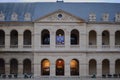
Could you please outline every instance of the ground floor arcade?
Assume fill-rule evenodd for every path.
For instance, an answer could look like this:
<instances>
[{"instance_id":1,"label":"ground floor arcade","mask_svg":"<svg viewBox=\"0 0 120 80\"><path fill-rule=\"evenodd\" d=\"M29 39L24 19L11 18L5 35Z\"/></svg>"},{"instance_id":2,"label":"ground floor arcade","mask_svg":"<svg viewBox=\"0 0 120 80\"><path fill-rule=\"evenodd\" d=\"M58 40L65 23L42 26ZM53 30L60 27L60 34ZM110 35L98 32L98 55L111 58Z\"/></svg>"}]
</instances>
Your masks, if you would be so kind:
<instances>
[{"instance_id":1,"label":"ground floor arcade","mask_svg":"<svg viewBox=\"0 0 120 80\"><path fill-rule=\"evenodd\" d=\"M120 57L119 59L120 54L118 53L113 53L116 55L114 55L111 53L69 53L69 55L65 53L57 54L59 53L45 53L47 54L41 53L33 53L35 54L29 53L23 53L25 54L17 53L19 54L11 53L8 53L4 54L0 54L0 74L7 74L5 75L14 74L20 75L23 74L33 74L34 77L47 76L88 76L96 74L94 75L100 76L109 74L113 75L114 74L120 74Z\"/></svg>"}]
</instances>

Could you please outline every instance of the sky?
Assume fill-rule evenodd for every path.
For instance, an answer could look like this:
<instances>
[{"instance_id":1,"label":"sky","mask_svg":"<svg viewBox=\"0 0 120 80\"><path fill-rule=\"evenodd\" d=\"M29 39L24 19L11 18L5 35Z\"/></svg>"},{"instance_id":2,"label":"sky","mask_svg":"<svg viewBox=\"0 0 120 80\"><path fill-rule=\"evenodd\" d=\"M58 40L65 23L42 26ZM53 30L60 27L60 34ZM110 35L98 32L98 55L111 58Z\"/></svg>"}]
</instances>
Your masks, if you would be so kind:
<instances>
[{"instance_id":1,"label":"sky","mask_svg":"<svg viewBox=\"0 0 120 80\"><path fill-rule=\"evenodd\" d=\"M120 3L120 0L64 0L64 2L103 2L116 3ZM56 2L57 0L0 0L0 2ZM62 0L59 0L60 1Z\"/></svg>"}]
</instances>

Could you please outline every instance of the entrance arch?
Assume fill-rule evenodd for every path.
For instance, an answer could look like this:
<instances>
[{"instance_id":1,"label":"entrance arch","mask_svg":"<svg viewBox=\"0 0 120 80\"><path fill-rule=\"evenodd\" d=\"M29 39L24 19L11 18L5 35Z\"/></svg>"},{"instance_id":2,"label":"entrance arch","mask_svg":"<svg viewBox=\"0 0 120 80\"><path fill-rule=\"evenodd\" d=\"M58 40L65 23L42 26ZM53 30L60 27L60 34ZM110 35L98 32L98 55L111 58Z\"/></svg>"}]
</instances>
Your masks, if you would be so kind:
<instances>
[{"instance_id":1,"label":"entrance arch","mask_svg":"<svg viewBox=\"0 0 120 80\"><path fill-rule=\"evenodd\" d=\"M41 62L41 75L50 75L50 61L47 59L43 59Z\"/></svg>"},{"instance_id":2,"label":"entrance arch","mask_svg":"<svg viewBox=\"0 0 120 80\"><path fill-rule=\"evenodd\" d=\"M23 73L25 73L30 74L31 72L31 60L29 59L25 59L23 62Z\"/></svg>"},{"instance_id":3,"label":"entrance arch","mask_svg":"<svg viewBox=\"0 0 120 80\"><path fill-rule=\"evenodd\" d=\"M108 59L104 59L102 62L102 74L109 74L110 68L110 63Z\"/></svg>"},{"instance_id":4,"label":"entrance arch","mask_svg":"<svg viewBox=\"0 0 120 80\"><path fill-rule=\"evenodd\" d=\"M79 76L79 61L76 59L72 59L70 63L70 72L71 76Z\"/></svg>"},{"instance_id":5,"label":"entrance arch","mask_svg":"<svg viewBox=\"0 0 120 80\"><path fill-rule=\"evenodd\" d=\"M64 60L62 59L57 59L56 64L56 75L59 76L63 76L64 74Z\"/></svg>"},{"instance_id":6,"label":"entrance arch","mask_svg":"<svg viewBox=\"0 0 120 80\"><path fill-rule=\"evenodd\" d=\"M92 75L97 74L97 63L95 59L91 59L89 62L89 75Z\"/></svg>"},{"instance_id":7,"label":"entrance arch","mask_svg":"<svg viewBox=\"0 0 120 80\"><path fill-rule=\"evenodd\" d=\"M11 59L10 62L10 74L17 74L18 72L18 63L17 59Z\"/></svg>"},{"instance_id":8,"label":"entrance arch","mask_svg":"<svg viewBox=\"0 0 120 80\"><path fill-rule=\"evenodd\" d=\"M117 59L115 62L115 73L118 74L120 73L120 59Z\"/></svg>"},{"instance_id":9,"label":"entrance arch","mask_svg":"<svg viewBox=\"0 0 120 80\"><path fill-rule=\"evenodd\" d=\"M0 58L0 74L5 74L5 63L4 59Z\"/></svg>"}]
</instances>

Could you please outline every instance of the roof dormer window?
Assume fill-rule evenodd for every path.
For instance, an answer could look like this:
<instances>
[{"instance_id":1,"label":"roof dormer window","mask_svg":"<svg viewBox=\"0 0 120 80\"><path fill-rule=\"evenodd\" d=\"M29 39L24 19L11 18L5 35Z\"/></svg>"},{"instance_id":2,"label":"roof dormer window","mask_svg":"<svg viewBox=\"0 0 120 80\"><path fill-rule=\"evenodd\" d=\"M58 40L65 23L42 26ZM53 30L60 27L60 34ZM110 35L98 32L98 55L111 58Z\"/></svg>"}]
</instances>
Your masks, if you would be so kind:
<instances>
[{"instance_id":1,"label":"roof dormer window","mask_svg":"<svg viewBox=\"0 0 120 80\"><path fill-rule=\"evenodd\" d=\"M0 15L0 21L4 21L5 17L3 13L2 12L1 10Z\"/></svg>"},{"instance_id":2,"label":"roof dormer window","mask_svg":"<svg viewBox=\"0 0 120 80\"><path fill-rule=\"evenodd\" d=\"M106 22L107 21L109 21L109 14L108 13L104 13L102 17L102 20Z\"/></svg>"},{"instance_id":3,"label":"roof dormer window","mask_svg":"<svg viewBox=\"0 0 120 80\"><path fill-rule=\"evenodd\" d=\"M18 19L18 15L14 12L13 14L12 12L11 19L13 21L17 21Z\"/></svg>"},{"instance_id":4,"label":"roof dormer window","mask_svg":"<svg viewBox=\"0 0 120 80\"><path fill-rule=\"evenodd\" d=\"M89 16L89 21L91 22L95 22L96 20L96 14L94 13L90 13Z\"/></svg>"},{"instance_id":5,"label":"roof dormer window","mask_svg":"<svg viewBox=\"0 0 120 80\"><path fill-rule=\"evenodd\" d=\"M29 13L25 13L24 18L25 21L30 21L31 19L31 14Z\"/></svg>"},{"instance_id":6,"label":"roof dormer window","mask_svg":"<svg viewBox=\"0 0 120 80\"><path fill-rule=\"evenodd\" d=\"M120 13L116 13L115 18L115 22L120 22Z\"/></svg>"}]
</instances>

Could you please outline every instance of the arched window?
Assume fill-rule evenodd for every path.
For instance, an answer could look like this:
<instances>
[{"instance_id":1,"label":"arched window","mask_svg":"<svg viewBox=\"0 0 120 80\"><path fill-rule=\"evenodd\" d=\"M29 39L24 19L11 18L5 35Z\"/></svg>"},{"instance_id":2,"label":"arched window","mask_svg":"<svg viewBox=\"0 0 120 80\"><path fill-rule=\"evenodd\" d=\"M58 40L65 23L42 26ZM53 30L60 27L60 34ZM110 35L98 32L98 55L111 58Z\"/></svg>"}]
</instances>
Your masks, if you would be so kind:
<instances>
[{"instance_id":1,"label":"arched window","mask_svg":"<svg viewBox=\"0 0 120 80\"><path fill-rule=\"evenodd\" d=\"M15 59L11 59L10 62L10 74L17 74L18 72L18 61Z\"/></svg>"},{"instance_id":2,"label":"arched window","mask_svg":"<svg viewBox=\"0 0 120 80\"><path fill-rule=\"evenodd\" d=\"M27 30L25 31L24 32L24 45L31 45L32 38L31 31Z\"/></svg>"},{"instance_id":3,"label":"arched window","mask_svg":"<svg viewBox=\"0 0 120 80\"><path fill-rule=\"evenodd\" d=\"M97 64L96 60L92 59L89 61L89 75L93 75L97 74Z\"/></svg>"},{"instance_id":4,"label":"arched window","mask_svg":"<svg viewBox=\"0 0 120 80\"><path fill-rule=\"evenodd\" d=\"M64 45L65 39L64 31L60 29L56 31L56 44L59 45Z\"/></svg>"},{"instance_id":5,"label":"arched window","mask_svg":"<svg viewBox=\"0 0 120 80\"><path fill-rule=\"evenodd\" d=\"M56 64L56 75L59 76L63 76L64 74L64 60L62 59L57 59Z\"/></svg>"},{"instance_id":6,"label":"arched window","mask_svg":"<svg viewBox=\"0 0 120 80\"><path fill-rule=\"evenodd\" d=\"M115 45L120 45L120 31L116 31L115 34Z\"/></svg>"},{"instance_id":7,"label":"arched window","mask_svg":"<svg viewBox=\"0 0 120 80\"><path fill-rule=\"evenodd\" d=\"M89 45L96 45L97 41L96 35L97 35L95 31L93 30L89 32Z\"/></svg>"},{"instance_id":8,"label":"arched window","mask_svg":"<svg viewBox=\"0 0 120 80\"><path fill-rule=\"evenodd\" d=\"M30 74L31 72L31 60L29 59L25 59L23 62L23 73L25 73Z\"/></svg>"},{"instance_id":9,"label":"arched window","mask_svg":"<svg viewBox=\"0 0 120 80\"><path fill-rule=\"evenodd\" d=\"M71 76L79 76L79 61L76 59L72 59L70 63L70 72Z\"/></svg>"},{"instance_id":10,"label":"arched window","mask_svg":"<svg viewBox=\"0 0 120 80\"><path fill-rule=\"evenodd\" d=\"M0 74L5 74L5 61L2 59L0 59Z\"/></svg>"},{"instance_id":11,"label":"arched window","mask_svg":"<svg viewBox=\"0 0 120 80\"><path fill-rule=\"evenodd\" d=\"M13 47L18 47L18 32L16 30L12 30L10 34L10 45L13 49Z\"/></svg>"},{"instance_id":12,"label":"arched window","mask_svg":"<svg viewBox=\"0 0 120 80\"><path fill-rule=\"evenodd\" d=\"M102 34L102 45L109 45L109 40L110 40L109 36L109 32L107 31L103 31Z\"/></svg>"},{"instance_id":13,"label":"arched window","mask_svg":"<svg viewBox=\"0 0 120 80\"><path fill-rule=\"evenodd\" d=\"M110 64L108 59L104 59L102 62L102 74L103 74L106 75L104 74L109 74L110 68Z\"/></svg>"},{"instance_id":14,"label":"arched window","mask_svg":"<svg viewBox=\"0 0 120 80\"><path fill-rule=\"evenodd\" d=\"M47 59L43 59L41 62L41 75L50 75L50 61Z\"/></svg>"},{"instance_id":15,"label":"arched window","mask_svg":"<svg viewBox=\"0 0 120 80\"><path fill-rule=\"evenodd\" d=\"M75 29L71 31L71 36L70 41L71 39L71 45L78 45L79 43L79 31Z\"/></svg>"},{"instance_id":16,"label":"arched window","mask_svg":"<svg viewBox=\"0 0 120 80\"><path fill-rule=\"evenodd\" d=\"M42 31L41 38L41 44L44 45L49 45L50 43L50 35L49 31L45 29L45 30Z\"/></svg>"},{"instance_id":17,"label":"arched window","mask_svg":"<svg viewBox=\"0 0 120 80\"><path fill-rule=\"evenodd\" d=\"M0 30L0 47L3 47L5 44L5 32L2 30Z\"/></svg>"},{"instance_id":18,"label":"arched window","mask_svg":"<svg viewBox=\"0 0 120 80\"><path fill-rule=\"evenodd\" d=\"M120 74L120 59L117 59L115 63L115 72L116 74Z\"/></svg>"}]
</instances>

